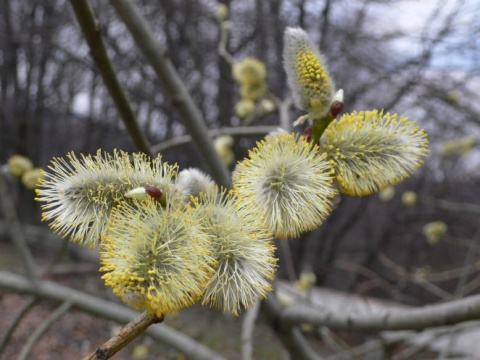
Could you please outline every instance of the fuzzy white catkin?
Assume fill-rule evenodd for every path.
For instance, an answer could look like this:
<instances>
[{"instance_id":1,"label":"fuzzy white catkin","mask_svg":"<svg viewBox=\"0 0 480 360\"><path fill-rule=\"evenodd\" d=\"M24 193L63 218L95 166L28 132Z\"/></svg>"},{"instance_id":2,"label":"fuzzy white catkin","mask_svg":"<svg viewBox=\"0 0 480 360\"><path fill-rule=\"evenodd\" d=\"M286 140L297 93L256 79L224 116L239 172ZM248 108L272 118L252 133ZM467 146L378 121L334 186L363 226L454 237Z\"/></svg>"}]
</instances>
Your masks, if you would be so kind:
<instances>
[{"instance_id":1,"label":"fuzzy white catkin","mask_svg":"<svg viewBox=\"0 0 480 360\"><path fill-rule=\"evenodd\" d=\"M283 55L284 65L288 80L296 106L303 110L307 111L314 117L323 117L328 111L335 92L335 86L326 67L324 57L302 28L289 28L285 29Z\"/></svg>"},{"instance_id":2,"label":"fuzzy white catkin","mask_svg":"<svg viewBox=\"0 0 480 360\"><path fill-rule=\"evenodd\" d=\"M208 175L204 173L200 170L195 168L189 168L183 170L179 172L177 180L178 187L179 187L184 195L189 195L198 196L200 193L205 192L210 189L215 185L212 179Z\"/></svg>"}]
</instances>

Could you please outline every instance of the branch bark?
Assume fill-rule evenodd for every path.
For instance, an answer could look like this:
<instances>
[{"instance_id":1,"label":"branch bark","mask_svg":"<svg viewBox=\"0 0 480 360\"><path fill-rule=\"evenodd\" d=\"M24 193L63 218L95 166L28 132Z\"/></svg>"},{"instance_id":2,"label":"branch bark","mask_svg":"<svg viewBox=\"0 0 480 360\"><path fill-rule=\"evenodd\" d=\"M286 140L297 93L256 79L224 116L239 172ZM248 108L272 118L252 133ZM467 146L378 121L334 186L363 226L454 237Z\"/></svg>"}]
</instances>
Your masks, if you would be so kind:
<instances>
[{"instance_id":1,"label":"branch bark","mask_svg":"<svg viewBox=\"0 0 480 360\"><path fill-rule=\"evenodd\" d=\"M284 309L277 315L281 326L291 326L296 324L307 323L317 326L375 332L387 330L422 330L428 328L457 324L466 321L476 320L480 319L480 295L476 295L465 298L448 302L405 310L401 309L379 313L363 314L359 315L344 313L336 313L294 305Z\"/></svg>"},{"instance_id":2,"label":"branch bark","mask_svg":"<svg viewBox=\"0 0 480 360\"><path fill-rule=\"evenodd\" d=\"M101 346L93 353L83 359L84 360L96 360L100 359L102 360L110 358L127 345L138 336L142 334L151 324L160 323L164 320L164 317L159 318L155 315L144 312L134 320L130 322L121 329L118 334L117 334Z\"/></svg>"}]
</instances>

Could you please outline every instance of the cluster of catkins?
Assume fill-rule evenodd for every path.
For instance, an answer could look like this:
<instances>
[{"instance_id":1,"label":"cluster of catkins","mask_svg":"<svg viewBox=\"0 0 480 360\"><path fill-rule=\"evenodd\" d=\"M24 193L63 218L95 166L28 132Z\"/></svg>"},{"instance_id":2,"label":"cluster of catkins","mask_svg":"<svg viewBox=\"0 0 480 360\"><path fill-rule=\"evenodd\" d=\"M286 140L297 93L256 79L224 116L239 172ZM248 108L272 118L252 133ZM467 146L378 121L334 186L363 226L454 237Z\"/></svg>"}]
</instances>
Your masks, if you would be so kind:
<instances>
[{"instance_id":1,"label":"cluster of catkins","mask_svg":"<svg viewBox=\"0 0 480 360\"><path fill-rule=\"evenodd\" d=\"M342 92L336 92L321 55L302 29L288 28L285 34L284 63L296 105L308 113L298 120L310 120L314 137L278 132L267 136L252 149L246 159L238 163L233 173L233 189L229 191L218 186L206 175L196 169L178 170L177 166L163 163L160 156L152 160L144 155L115 151L112 155L98 151L95 156L77 157L73 154L52 161L37 190L37 199L43 203L43 216L50 224L53 230L77 243L100 250L103 279L125 302L138 309L145 309L160 316L168 314L198 302L236 314L269 293L276 268L272 238L297 238L301 233L318 227L331 212L333 198L338 192L353 195L368 195L400 182L420 166L428 150L426 135L413 121L376 110L355 112L336 118L343 103Z\"/></svg>"}]
</instances>

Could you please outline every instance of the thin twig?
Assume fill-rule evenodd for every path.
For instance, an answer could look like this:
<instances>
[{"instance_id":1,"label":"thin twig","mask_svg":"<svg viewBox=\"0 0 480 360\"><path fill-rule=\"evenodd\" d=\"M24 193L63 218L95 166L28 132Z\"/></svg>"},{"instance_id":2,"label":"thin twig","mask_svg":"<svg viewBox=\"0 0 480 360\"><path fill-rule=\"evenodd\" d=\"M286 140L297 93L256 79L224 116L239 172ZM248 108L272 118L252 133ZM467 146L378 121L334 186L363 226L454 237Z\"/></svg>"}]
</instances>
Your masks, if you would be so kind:
<instances>
[{"instance_id":1,"label":"thin twig","mask_svg":"<svg viewBox=\"0 0 480 360\"><path fill-rule=\"evenodd\" d=\"M456 298L455 296L449 293L438 286L429 281L421 275L417 274L411 274L403 268L399 266L385 255L381 253L378 256L379 261L385 266L389 268L401 278L412 282L420 286L426 290L444 300L452 300Z\"/></svg>"},{"instance_id":2,"label":"thin twig","mask_svg":"<svg viewBox=\"0 0 480 360\"><path fill-rule=\"evenodd\" d=\"M327 358L326 360L340 360L363 359L378 358L382 356L381 358L396 358L396 355L388 354L385 350L402 343L407 343L410 341L415 341L416 337L418 337L418 333L409 331L400 331L381 335L376 339L371 340L343 352L340 352ZM429 331L429 333L441 335L445 330L444 328ZM380 356L380 350L382 353Z\"/></svg>"},{"instance_id":3,"label":"thin twig","mask_svg":"<svg viewBox=\"0 0 480 360\"><path fill-rule=\"evenodd\" d=\"M287 274L290 281L294 282L298 279L295 271L293 258L292 256L291 249L290 249L288 241L282 240L278 240L283 256L285 262Z\"/></svg>"},{"instance_id":4,"label":"thin twig","mask_svg":"<svg viewBox=\"0 0 480 360\"><path fill-rule=\"evenodd\" d=\"M33 348L36 343L48 330L54 323L70 309L72 305L71 301L67 300L59 307L48 317L44 320L42 324L35 329L27 341L18 357L18 360L26 360Z\"/></svg>"},{"instance_id":5,"label":"thin twig","mask_svg":"<svg viewBox=\"0 0 480 360\"><path fill-rule=\"evenodd\" d=\"M327 35L329 29L330 23L329 18L331 7L331 0L326 0L322 12L321 34L320 43L320 49L325 49L326 45Z\"/></svg>"},{"instance_id":6,"label":"thin twig","mask_svg":"<svg viewBox=\"0 0 480 360\"><path fill-rule=\"evenodd\" d=\"M280 316L283 308L278 301L275 294L272 291L261 304L262 313L265 315L268 322L271 327L275 332L281 342L287 349L292 359L321 360L306 341L298 326L295 325L287 328L282 328Z\"/></svg>"},{"instance_id":7,"label":"thin twig","mask_svg":"<svg viewBox=\"0 0 480 360\"><path fill-rule=\"evenodd\" d=\"M290 336L292 340L292 343L295 348L301 359L310 360L323 360L323 357L317 354L305 338L305 337L302 333L298 327L292 327L290 331Z\"/></svg>"},{"instance_id":8,"label":"thin twig","mask_svg":"<svg viewBox=\"0 0 480 360\"><path fill-rule=\"evenodd\" d=\"M142 152L151 156L150 148L147 140L140 127L134 112L117 76L113 65L108 56L107 50L101 35L99 27L92 9L88 0L69 0L76 17L90 50L90 53L115 104L136 147Z\"/></svg>"},{"instance_id":9,"label":"thin twig","mask_svg":"<svg viewBox=\"0 0 480 360\"><path fill-rule=\"evenodd\" d=\"M252 356L253 348L252 341L255 324L260 308L260 301L257 301L247 312L244 318L243 318L241 334L241 348L242 360L251 360Z\"/></svg>"},{"instance_id":10,"label":"thin twig","mask_svg":"<svg viewBox=\"0 0 480 360\"><path fill-rule=\"evenodd\" d=\"M218 51L219 55L223 57L231 66L235 61L233 57L229 52L227 48L231 24L228 20L226 21L222 21L219 25L220 33L220 37L218 47Z\"/></svg>"},{"instance_id":11,"label":"thin twig","mask_svg":"<svg viewBox=\"0 0 480 360\"><path fill-rule=\"evenodd\" d=\"M42 281L35 287L23 276L4 271L0 271L0 287L35 296L39 298L62 302L71 300L73 307L81 311L122 324L126 324L136 318L139 314L128 307L87 294L81 291L48 281ZM190 359L197 360L219 360L223 359L220 355L182 333L162 324L149 328L144 332L154 339L164 343L178 350Z\"/></svg>"},{"instance_id":12,"label":"thin twig","mask_svg":"<svg viewBox=\"0 0 480 360\"><path fill-rule=\"evenodd\" d=\"M466 272L470 275L478 271L480 266L474 263L464 267L464 266L457 268L449 270L442 271L440 272L430 273L423 275L424 278L432 282L443 282L458 278L462 273Z\"/></svg>"},{"instance_id":13,"label":"thin twig","mask_svg":"<svg viewBox=\"0 0 480 360\"><path fill-rule=\"evenodd\" d=\"M163 322L164 317L158 317L147 312L144 312L134 320L125 325L117 334L101 346L94 352L83 359L84 360L104 360L110 358L120 350L130 343L133 340L144 332L150 325Z\"/></svg>"},{"instance_id":14,"label":"thin twig","mask_svg":"<svg viewBox=\"0 0 480 360\"><path fill-rule=\"evenodd\" d=\"M66 255L68 248L69 243L70 243L69 239L65 238L66 239L62 239L62 241L61 248L53 259L47 266L42 275L43 278L47 278L52 274L56 267L64 257Z\"/></svg>"},{"instance_id":15,"label":"thin twig","mask_svg":"<svg viewBox=\"0 0 480 360\"><path fill-rule=\"evenodd\" d=\"M480 214L480 205L467 203L457 203L439 199L440 200L434 200L437 205L437 206L446 210L457 211L473 212L474 213Z\"/></svg>"},{"instance_id":16,"label":"thin twig","mask_svg":"<svg viewBox=\"0 0 480 360\"><path fill-rule=\"evenodd\" d=\"M209 171L216 182L227 187L231 187L231 181L228 169L221 159L213 144L206 125L199 108L197 107L187 89L167 55L167 50L164 45L157 42L152 31L134 3L128 0L110 0L110 4L114 7L117 13L126 26L148 62L152 67L164 86L166 92L170 97L174 106L177 110L187 130L192 137L204 165Z\"/></svg>"},{"instance_id":17,"label":"thin twig","mask_svg":"<svg viewBox=\"0 0 480 360\"><path fill-rule=\"evenodd\" d=\"M323 326L319 328L319 333L321 336L322 342L328 347L332 349L335 353L343 352L347 350L348 348L348 344L347 344L339 337L327 327Z\"/></svg>"},{"instance_id":18,"label":"thin twig","mask_svg":"<svg viewBox=\"0 0 480 360\"><path fill-rule=\"evenodd\" d=\"M259 100L256 104L254 109L249 115L242 119L242 124L246 126L250 126L252 123L260 118L269 114L276 110L278 111L280 109L276 106L274 109L268 110L261 106L261 100ZM273 94L268 94L262 98L266 100L270 99L271 100L276 104L275 102ZM278 125L277 128L279 127Z\"/></svg>"},{"instance_id":19,"label":"thin twig","mask_svg":"<svg viewBox=\"0 0 480 360\"><path fill-rule=\"evenodd\" d=\"M373 280L377 286L389 293L394 293L398 290L395 286L391 284L377 273L359 264L354 263L348 261L344 259L340 259L334 263L335 268L342 269L342 270L354 273L359 274L368 279ZM365 290L359 292L361 293L365 291Z\"/></svg>"},{"instance_id":20,"label":"thin twig","mask_svg":"<svg viewBox=\"0 0 480 360\"><path fill-rule=\"evenodd\" d=\"M469 247L464 261L463 268L464 269L459 278L455 292L455 297L459 298L463 296L465 292L469 273L468 268L475 263L476 259L477 251L479 249L480 241L480 228L478 228L472 241Z\"/></svg>"},{"instance_id":21,"label":"thin twig","mask_svg":"<svg viewBox=\"0 0 480 360\"><path fill-rule=\"evenodd\" d=\"M276 105L277 108L279 112L280 122L280 127L288 132L292 132L292 122L290 118L290 109L292 105L293 100L291 97L285 98L287 99L282 100L272 94L271 95L271 96Z\"/></svg>"},{"instance_id":22,"label":"thin twig","mask_svg":"<svg viewBox=\"0 0 480 360\"><path fill-rule=\"evenodd\" d=\"M267 134L272 131L276 130L279 127L273 126L255 126L253 127L228 127L217 129L209 130L209 135L212 137L223 135L240 136L250 136L263 135ZM192 136L188 135L184 135L179 137L173 138L152 146L152 152L156 154L157 153L164 151L173 147L180 146L188 143L192 141Z\"/></svg>"},{"instance_id":23,"label":"thin twig","mask_svg":"<svg viewBox=\"0 0 480 360\"><path fill-rule=\"evenodd\" d=\"M31 282L36 283L39 279L39 275L37 265L29 248L19 219L17 213L14 202L12 198L11 191L9 191L6 175L1 167L0 169L0 196L1 210L5 217L8 232L16 248L19 253L27 274Z\"/></svg>"},{"instance_id":24,"label":"thin twig","mask_svg":"<svg viewBox=\"0 0 480 360\"><path fill-rule=\"evenodd\" d=\"M4 336L0 341L0 354L2 353L4 348L9 341L15 330L22 320L35 305L39 301L34 297L28 299L28 300L20 310L10 325L7 329Z\"/></svg>"}]
</instances>

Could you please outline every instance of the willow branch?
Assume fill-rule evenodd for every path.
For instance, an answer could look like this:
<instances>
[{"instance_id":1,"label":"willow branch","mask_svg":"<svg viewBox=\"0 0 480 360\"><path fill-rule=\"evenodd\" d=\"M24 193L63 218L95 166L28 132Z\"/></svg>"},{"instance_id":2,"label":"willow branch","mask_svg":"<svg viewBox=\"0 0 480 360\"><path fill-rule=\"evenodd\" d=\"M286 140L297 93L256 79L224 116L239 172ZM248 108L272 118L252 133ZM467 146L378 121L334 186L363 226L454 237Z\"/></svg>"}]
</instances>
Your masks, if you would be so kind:
<instances>
[{"instance_id":1,"label":"willow branch","mask_svg":"<svg viewBox=\"0 0 480 360\"><path fill-rule=\"evenodd\" d=\"M185 85L178 74L167 54L167 50L164 45L157 42L152 31L139 11L132 1L126 0L110 0L110 4L114 7L118 15L125 24L148 62L152 67L163 84L166 92L170 97L174 106L177 110L188 132L189 132L205 166L216 182L227 187L231 187L231 181L229 172L215 149L204 120L200 111L194 102Z\"/></svg>"},{"instance_id":2,"label":"willow branch","mask_svg":"<svg viewBox=\"0 0 480 360\"><path fill-rule=\"evenodd\" d=\"M234 57L230 54L227 48L228 44L229 33L230 31L231 25L230 21L226 20L228 21L223 21L219 24L220 34L220 39L218 47L218 51L219 55L223 57L230 65L234 65L233 64L235 61Z\"/></svg>"},{"instance_id":3,"label":"willow branch","mask_svg":"<svg viewBox=\"0 0 480 360\"><path fill-rule=\"evenodd\" d=\"M9 289L21 293L33 295L40 298L61 302L72 300L72 307L96 316L114 321L123 324L130 322L138 316L138 313L129 308L110 301L107 301L80 291L48 281L40 281L37 287L33 287L25 277L5 271L0 271L0 288ZM219 360L223 359L221 356L208 348L181 333L162 324L160 324L149 328L144 332L154 339L162 342L178 350L190 359L197 360Z\"/></svg>"},{"instance_id":4,"label":"willow branch","mask_svg":"<svg viewBox=\"0 0 480 360\"><path fill-rule=\"evenodd\" d=\"M467 321L476 320L480 319L480 295L477 295L469 297L438 304L415 308L406 310L402 309L397 309L380 313L360 314L336 313L329 311L320 311L316 309L296 305L288 307L283 310L278 314L279 320L282 326L289 326L303 323L307 323L317 326L327 326L331 328L336 328L377 332L385 330L420 330L424 329L455 324Z\"/></svg>"},{"instance_id":5,"label":"willow branch","mask_svg":"<svg viewBox=\"0 0 480 360\"><path fill-rule=\"evenodd\" d=\"M246 313L242 323L241 336L241 348L242 360L251 360L252 358L253 345L252 344L252 338L255 326L256 319L257 319L260 308L260 301L257 301Z\"/></svg>"},{"instance_id":6,"label":"willow branch","mask_svg":"<svg viewBox=\"0 0 480 360\"><path fill-rule=\"evenodd\" d=\"M225 128L209 130L209 136L214 137L222 135L241 136L246 136L265 135L277 129L277 126L257 126L253 127L225 127ZM184 135L179 137L173 138L152 146L152 153L158 153L173 147L180 146L188 143L192 141L192 136L188 135Z\"/></svg>"},{"instance_id":7,"label":"willow branch","mask_svg":"<svg viewBox=\"0 0 480 360\"><path fill-rule=\"evenodd\" d=\"M275 103L278 110L279 111L280 123L281 128L282 128L288 132L292 132L292 122L290 119L290 107L291 109L293 99L291 97L285 98L287 99L282 100L278 98L272 94L272 98Z\"/></svg>"},{"instance_id":8,"label":"willow branch","mask_svg":"<svg viewBox=\"0 0 480 360\"><path fill-rule=\"evenodd\" d=\"M38 269L35 261L27 243L24 232L16 211L15 205L8 187L6 175L0 167L0 208L5 217L5 222L8 233L18 252L25 268L27 274L30 281L36 283L39 279Z\"/></svg>"},{"instance_id":9,"label":"willow branch","mask_svg":"<svg viewBox=\"0 0 480 360\"><path fill-rule=\"evenodd\" d=\"M305 360L319 360L320 358L310 347L297 325L293 325L288 327L282 327L280 316L283 308L282 307L276 298L272 291L261 303L261 309L267 320L271 328L275 331L278 338L288 351L292 359Z\"/></svg>"},{"instance_id":10,"label":"willow branch","mask_svg":"<svg viewBox=\"0 0 480 360\"><path fill-rule=\"evenodd\" d=\"M324 358L319 355L316 352L311 346L305 338L305 337L298 327L292 327L290 331L290 337L292 340L292 344L296 350L299 355L299 358L307 360L321 360Z\"/></svg>"},{"instance_id":11,"label":"willow branch","mask_svg":"<svg viewBox=\"0 0 480 360\"><path fill-rule=\"evenodd\" d=\"M164 317L160 317L144 312L137 318L126 325L113 337L101 346L93 353L83 359L86 360L107 359L111 357L127 345L138 336L142 334L151 324L161 323L164 319Z\"/></svg>"},{"instance_id":12,"label":"willow branch","mask_svg":"<svg viewBox=\"0 0 480 360\"><path fill-rule=\"evenodd\" d=\"M89 47L91 56L94 61L111 96L136 147L142 152L151 156L151 153L148 142L139 125L133 110L116 74L114 67L108 56L107 50L102 38L100 30L94 14L88 0L69 0L78 22Z\"/></svg>"}]
</instances>

